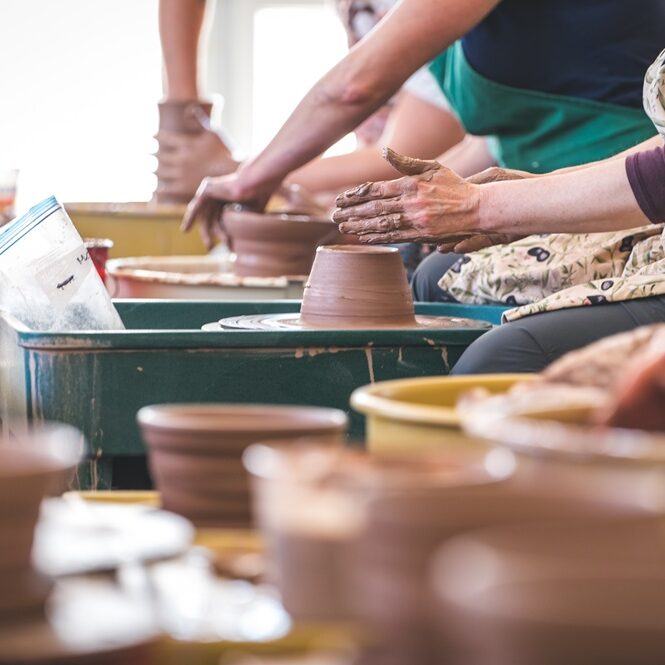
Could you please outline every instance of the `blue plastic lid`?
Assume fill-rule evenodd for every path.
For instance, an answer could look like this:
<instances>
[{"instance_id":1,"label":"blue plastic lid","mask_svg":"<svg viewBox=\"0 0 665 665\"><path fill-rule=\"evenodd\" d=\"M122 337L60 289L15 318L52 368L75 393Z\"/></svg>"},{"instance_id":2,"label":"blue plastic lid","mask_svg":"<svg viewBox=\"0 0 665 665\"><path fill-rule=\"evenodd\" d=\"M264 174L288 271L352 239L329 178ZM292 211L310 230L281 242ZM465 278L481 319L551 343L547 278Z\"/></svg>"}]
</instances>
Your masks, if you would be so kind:
<instances>
[{"instance_id":1,"label":"blue plastic lid","mask_svg":"<svg viewBox=\"0 0 665 665\"><path fill-rule=\"evenodd\" d=\"M0 255L4 253L42 222L55 212L62 208L55 196L50 196L31 208L23 215L11 221L0 230Z\"/></svg>"}]
</instances>

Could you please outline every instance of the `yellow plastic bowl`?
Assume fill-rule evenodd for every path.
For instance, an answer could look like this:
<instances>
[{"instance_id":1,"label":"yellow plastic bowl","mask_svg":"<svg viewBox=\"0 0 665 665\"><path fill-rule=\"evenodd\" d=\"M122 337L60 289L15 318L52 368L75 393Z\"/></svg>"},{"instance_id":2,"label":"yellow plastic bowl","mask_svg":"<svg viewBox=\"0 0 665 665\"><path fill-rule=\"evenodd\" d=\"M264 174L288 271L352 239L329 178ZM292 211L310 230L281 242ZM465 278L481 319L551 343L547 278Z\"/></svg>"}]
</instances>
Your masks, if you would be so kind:
<instances>
[{"instance_id":1,"label":"yellow plastic bowl","mask_svg":"<svg viewBox=\"0 0 665 665\"><path fill-rule=\"evenodd\" d=\"M366 436L368 448L372 453L383 454L413 452L434 452L445 447L464 445L468 447L483 445L467 438L460 429L460 418L455 405L462 394L480 387L494 394L504 392L517 383L533 380L534 374L493 374L452 377L430 377L382 382L358 388L351 396L351 406L366 416Z\"/></svg>"},{"instance_id":2,"label":"yellow plastic bowl","mask_svg":"<svg viewBox=\"0 0 665 665\"><path fill-rule=\"evenodd\" d=\"M79 497L85 501L108 503L127 504L139 504L146 505L157 508L161 507L161 501L158 493L154 491L114 490L91 490L89 491L75 491L68 493Z\"/></svg>"},{"instance_id":3,"label":"yellow plastic bowl","mask_svg":"<svg viewBox=\"0 0 665 665\"><path fill-rule=\"evenodd\" d=\"M206 251L197 229L185 234L180 231L180 226L185 210L185 205L170 205L150 203L66 203L65 208L82 237L93 238L109 238L114 242L114 246L110 251L110 257L185 255L204 255Z\"/></svg>"}]
</instances>

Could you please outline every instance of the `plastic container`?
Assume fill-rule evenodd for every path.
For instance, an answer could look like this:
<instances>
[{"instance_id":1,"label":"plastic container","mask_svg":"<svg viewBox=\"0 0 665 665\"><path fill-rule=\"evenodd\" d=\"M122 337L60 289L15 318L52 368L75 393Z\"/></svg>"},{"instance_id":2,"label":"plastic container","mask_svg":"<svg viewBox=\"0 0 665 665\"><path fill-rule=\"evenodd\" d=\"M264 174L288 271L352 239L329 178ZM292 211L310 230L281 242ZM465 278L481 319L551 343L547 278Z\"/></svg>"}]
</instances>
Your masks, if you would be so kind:
<instances>
[{"instance_id":1,"label":"plastic container","mask_svg":"<svg viewBox=\"0 0 665 665\"><path fill-rule=\"evenodd\" d=\"M92 261L83 241L63 208L53 196L32 207L25 215L14 220L0 231L0 305L31 329L46 330L123 330L124 326Z\"/></svg>"},{"instance_id":2,"label":"plastic container","mask_svg":"<svg viewBox=\"0 0 665 665\"><path fill-rule=\"evenodd\" d=\"M351 406L367 417L367 445L373 453L436 452L446 447L467 448L478 444L461 432L460 414L455 406L463 393L481 388L493 393L503 393L517 383L533 380L533 374L497 374L491 375L421 377L374 383L357 389L351 396Z\"/></svg>"}]
</instances>

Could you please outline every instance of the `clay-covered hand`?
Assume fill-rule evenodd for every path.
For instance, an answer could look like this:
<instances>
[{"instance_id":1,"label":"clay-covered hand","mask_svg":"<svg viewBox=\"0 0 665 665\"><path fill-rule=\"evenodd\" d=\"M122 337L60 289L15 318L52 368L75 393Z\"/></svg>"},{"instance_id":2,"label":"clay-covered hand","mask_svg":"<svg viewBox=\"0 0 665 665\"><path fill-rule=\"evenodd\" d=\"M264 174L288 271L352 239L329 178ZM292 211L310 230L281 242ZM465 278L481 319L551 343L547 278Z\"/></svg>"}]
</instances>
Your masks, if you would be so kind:
<instances>
[{"instance_id":1,"label":"clay-covered hand","mask_svg":"<svg viewBox=\"0 0 665 665\"><path fill-rule=\"evenodd\" d=\"M233 173L240 164L234 160L229 149L215 132L205 128L201 133L191 134L160 130L156 137L159 143L157 175L158 183L157 193L171 196L192 197L201 181L208 176L218 176Z\"/></svg>"},{"instance_id":2,"label":"clay-covered hand","mask_svg":"<svg viewBox=\"0 0 665 665\"><path fill-rule=\"evenodd\" d=\"M524 237L517 235L492 233L472 235L465 238L442 243L437 246L437 250L443 253L452 252L463 254L472 252L492 246L502 244L508 244ZM467 178L467 182L478 185L511 180L518 180L537 176L528 172L494 166Z\"/></svg>"},{"instance_id":3,"label":"clay-covered hand","mask_svg":"<svg viewBox=\"0 0 665 665\"><path fill-rule=\"evenodd\" d=\"M662 346L665 342L665 336L661 335L659 339L661 343L658 352L654 349L642 355L626 378L612 406L601 419L603 423L611 426L659 431L665 431L665 356L665 350Z\"/></svg>"},{"instance_id":4,"label":"clay-covered hand","mask_svg":"<svg viewBox=\"0 0 665 665\"><path fill-rule=\"evenodd\" d=\"M447 243L481 233L479 213L479 186L468 182L437 162L408 158L386 148L384 156L394 168L405 176L396 180L368 183L361 185L338 196L333 218L342 233L359 235L361 242L372 244L416 241L431 243Z\"/></svg>"},{"instance_id":5,"label":"clay-covered hand","mask_svg":"<svg viewBox=\"0 0 665 665\"><path fill-rule=\"evenodd\" d=\"M223 224L223 208L230 203L239 203L246 209L262 211L277 185L266 185L262 188L250 187L246 181L241 168L235 173L218 177L206 177L200 184L193 198L188 205L180 229L185 232L189 231L194 225L199 224L201 236L207 248L211 249L217 241L225 239L225 234Z\"/></svg>"}]
</instances>

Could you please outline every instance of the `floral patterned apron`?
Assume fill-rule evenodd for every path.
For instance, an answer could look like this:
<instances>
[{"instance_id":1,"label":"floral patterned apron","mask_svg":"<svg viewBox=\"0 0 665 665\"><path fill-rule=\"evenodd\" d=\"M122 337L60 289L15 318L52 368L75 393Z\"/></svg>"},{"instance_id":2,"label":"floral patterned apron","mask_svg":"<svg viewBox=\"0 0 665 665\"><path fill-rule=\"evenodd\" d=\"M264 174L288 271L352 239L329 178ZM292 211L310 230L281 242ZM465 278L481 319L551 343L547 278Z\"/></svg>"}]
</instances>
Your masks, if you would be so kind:
<instances>
[{"instance_id":1,"label":"floral patterned apron","mask_svg":"<svg viewBox=\"0 0 665 665\"><path fill-rule=\"evenodd\" d=\"M532 314L568 308L601 304L665 295L665 225L649 225L619 232L588 234L555 234L532 236L510 244L488 248L465 256L449 269L438 285L461 302L476 304L502 303L518 306L504 313L504 321L512 321ZM660 134L665 137L665 50L647 72L644 85L644 109Z\"/></svg>"}]
</instances>

